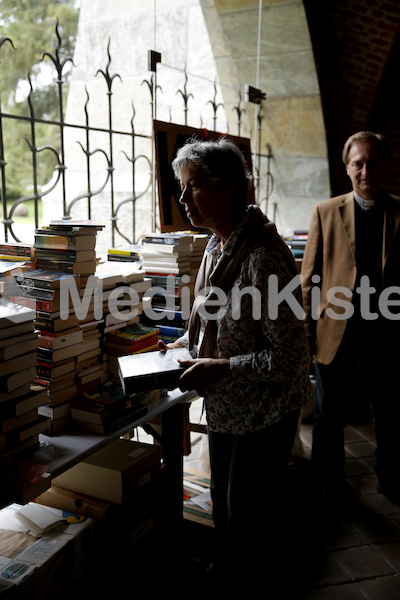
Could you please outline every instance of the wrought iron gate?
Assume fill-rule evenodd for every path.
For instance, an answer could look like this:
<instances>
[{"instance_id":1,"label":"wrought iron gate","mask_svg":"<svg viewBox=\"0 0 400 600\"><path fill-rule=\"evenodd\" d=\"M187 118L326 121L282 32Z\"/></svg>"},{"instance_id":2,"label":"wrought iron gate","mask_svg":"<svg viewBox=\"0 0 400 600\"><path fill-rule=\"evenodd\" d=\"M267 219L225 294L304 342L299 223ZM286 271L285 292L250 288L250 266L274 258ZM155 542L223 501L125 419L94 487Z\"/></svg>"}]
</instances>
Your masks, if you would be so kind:
<instances>
[{"instance_id":1,"label":"wrought iron gate","mask_svg":"<svg viewBox=\"0 0 400 600\"><path fill-rule=\"evenodd\" d=\"M39 216L39 204L46 196L57 189L62 200L59 209L59 217L69 218L73 207L78 204L81 218L92 219L93 200L106 190L109 194L110 210L111 244L117 243L120 237L128 243L134 243L139 235L136 229L136 202L147 193L151 199L150 211L153 216L153 230L157 227L154 217L157 205L156 190L154 148L151 135L138 133L135 128L135 111L133 101L130 127L125 130L114 128L113 86L116 79L121 79L119 74L111 72L110 40L107 49L108 60L104 69L99 69L95 75L103 78L106 85L107 103L107 127L96 127L90 123L88 107L91 99L88 92L84 110L84 123L66 122L64 112L64 96L67 85L64 71L71 58L61 58L62 39L57 22L55 28L57 43L53 52L45 51L41 59L51 60L57 75L58 118L52 121L36 117L32 98L33 88L29 77L30 91L27 98L28 116L15 115L3 112L0 101L0 166L2 219L5 241L20 241L14 229L14 213L18 206L29 201L34 202L34 228L40 227ZM8 201L7 190L8 162L3 132L5 123L10 120L24 120L29 127L29 136L24 136L28 146L32 169L32 192L17 199L10 205ZM256 123L253 146L253 168L257 202L267 206L273 183L270 167L271 149L267 144L265 153L261 149L261 128L263 101L266 96L248 85L245 99L255 105ZM85 162L86 182L85 189L70 199L66 176L68 159L65 148L65 137L68 129L83 132L84 143L78 141ZM115 198L115 166L116 140L121 137L129 140L130 151L123 153L131 168L131 193L117 202ZM156 78L162 57L156 52L149 51L148 58L149 77L143 81L149 92L149 120L157 117L157 96L161 92ZM41 152L51 152L55 162L53 178L47 186L38 183L38 159ZM180 69L184 84L174 94L179 97L184 124L189 124L190 103L193 96L188 87L189 77L196 77ZM58 144L36 147L36 132L39 125L54 128L57 132ZM225 107L219 100L222 83L209 82L213 92L207 104L211 106L213 126L216 126L218 113ZM240 136L245 111L242 90L237 90L237 104L234 108L237 118L237 131L230 133ZM141 191L137 189L137 167L139 159L145 162L149 171L148 184ZM105 161L104 173L102 182L94 181L92 171L92 162L96 154L101 154ZM125 221L122 228L119 210L130 205L131 225L128 233ZM151 150L148 154L137 153L137 143L139 139L148 139ZM99 147L92 144L95 133L104 134L107 142ZM3 36L0 40L0 60L3 45L8 44L15 50L13 40ZM201 116L198 123L191 126L202 127ZM172 68L162 64L163 69Z\"/></svg>"}]
</instances>

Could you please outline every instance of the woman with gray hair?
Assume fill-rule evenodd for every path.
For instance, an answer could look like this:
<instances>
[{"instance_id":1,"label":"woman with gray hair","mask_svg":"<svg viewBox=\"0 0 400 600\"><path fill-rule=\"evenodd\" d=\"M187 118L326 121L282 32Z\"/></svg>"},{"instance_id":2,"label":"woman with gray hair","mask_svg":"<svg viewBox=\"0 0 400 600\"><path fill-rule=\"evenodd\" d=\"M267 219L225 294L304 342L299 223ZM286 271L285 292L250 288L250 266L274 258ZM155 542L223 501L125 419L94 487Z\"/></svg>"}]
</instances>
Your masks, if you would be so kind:
<instances>
[{"instance_id":1,"label":"woman with gray hair","mask_svg":"<svg viewBox=\"0 0 400 600\"><path fill-rule=\"evenodd\" d=\"M211 471L211 488L218 553L214 562L236 587L240 575L248 586L248 577L255 583L258 577L265 578L265 571L276 550L275 526L279 519L284 476L297 428L300 409L312 397L307 367L307 346L302 323L286 301L278 302L276 314L269 314L277 289L269 291L269 278L273 275L280 291L298 275L293 256L271 223L258 207L248 202L252 179L241 150L226 137L215 141L189 140L178 152L172 166L182 189L180 200L193 227L209 229L212 233L196 279L194 300L187 333L173 344L159 343L161 349L180 346L188 347L194 358L183 363L186 368L178 383L181 390L196 390L204 397L207 420ZM301 305L299 284L292 297Z\"/></svg>"}]
</instances>

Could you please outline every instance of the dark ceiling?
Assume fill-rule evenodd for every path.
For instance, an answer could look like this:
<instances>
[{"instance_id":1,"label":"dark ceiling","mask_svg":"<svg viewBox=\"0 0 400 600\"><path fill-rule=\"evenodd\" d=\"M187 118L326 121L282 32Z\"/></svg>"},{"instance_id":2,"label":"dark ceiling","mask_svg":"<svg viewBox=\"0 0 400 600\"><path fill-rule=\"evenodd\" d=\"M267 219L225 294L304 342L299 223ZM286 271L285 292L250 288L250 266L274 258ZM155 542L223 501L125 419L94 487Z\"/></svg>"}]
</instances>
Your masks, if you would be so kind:
<instances>
[{"instance_id":1,"label":"dark ceiling","mask_svg":"<svg viewBox=\"0 0 400 600\"><path fill-rule=\"evenodd\" d=\"M349 190L349 182L341 158L342 147L348 136L360 130L371 130L385 135L392 149L391 165L386 188L391 192L400 196L400 30L400 0L303 0L309 25L320 86L327 138L330 169L332 196Z\"/></svg>"}]
</instances>

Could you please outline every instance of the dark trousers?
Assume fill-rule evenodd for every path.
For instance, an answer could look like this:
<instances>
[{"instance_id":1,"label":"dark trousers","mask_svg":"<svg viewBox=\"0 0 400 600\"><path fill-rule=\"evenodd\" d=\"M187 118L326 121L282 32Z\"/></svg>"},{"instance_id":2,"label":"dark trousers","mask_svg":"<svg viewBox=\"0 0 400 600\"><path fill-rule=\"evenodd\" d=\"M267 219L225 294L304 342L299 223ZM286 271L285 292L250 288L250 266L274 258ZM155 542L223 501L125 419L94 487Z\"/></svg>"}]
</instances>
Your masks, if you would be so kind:
<instances>
[{"instance_id":1,"label":"dark trousers","mask_svg":"<svg viewBox=\"0 0 400 600\"><path fill-rule=\"evenodd\" d=\"M386 356L382 347L368 344L366 348L368 352L357 361L351 346L340 348L334 360L328 365L315 363L315 376L316 380L312 454L312 462L318 481L322 487L333 489L345 481L344 423L364 420L367 414L373 415L376 440L376 446L374 467L380 483L383 487L400 491L400 437L399 433L400 421L400 393L397 381L397 372L400 366L391 358Z\"/></svg>"},{"instance_id":2,"label":"dark trousers","mask_svg":"<svg viewBox=\"0 0 400 600\"><path fill-rule=\"evenodd\" d=\"M280 523L280 513L287 465L295 437L299 418L299 411L294 411L286 416L279 422L258 432L245 435L230 435L209 431L209 443L211 474L211 490L213 505L213 514L217 539L217 560L229 568L230 577L256 569L259 562L266 567L266 552L274 550L273 538Z\"/></svg>"}]
</instances>

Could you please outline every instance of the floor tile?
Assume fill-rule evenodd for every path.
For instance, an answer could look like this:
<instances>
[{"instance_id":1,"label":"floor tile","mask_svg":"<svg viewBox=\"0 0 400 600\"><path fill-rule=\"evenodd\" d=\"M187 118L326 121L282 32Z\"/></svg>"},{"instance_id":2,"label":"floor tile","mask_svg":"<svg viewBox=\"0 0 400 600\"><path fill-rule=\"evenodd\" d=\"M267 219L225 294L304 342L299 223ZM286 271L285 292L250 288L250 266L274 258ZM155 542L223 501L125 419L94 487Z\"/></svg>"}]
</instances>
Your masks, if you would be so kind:
<instances>
[{"instance_id":1,"label":"floor tile","mask_svg":"<svg viewBox=\"0 0 400 600\"><path fill-rule=\"evenodd\" d=\"M367 600L400 600L400 576L390 576L362 582L357 585L362 592ZM318 596L318 600L323 599ZM316 596L314 600L317 600Z\"/></svg>"},{"instance_id":2,"label":"floor tile","mask_svg":"<svg viewBox=\"0 0 400 600\"><path fill-rule=\"evenodd\" d=\"M315 588L307 590L304 596L301 597L301 600L365 600L365 596L356 584L345 584L343 585L338 585L315 589Z\"/></svg>"},{"instance_id":3,"label":"floor tile","mask_svg":"<svg viewBox=\"0 0 400 600\"><path fill-rule=\"evenodd\" d=\"M341 551L335 552L335 557L338 562L354 581L366 578L376 577L385 575L394 574L394 569L382 555L372 546L360 546L362 547L351 548Z\"/></svg>"}]
</instances>

